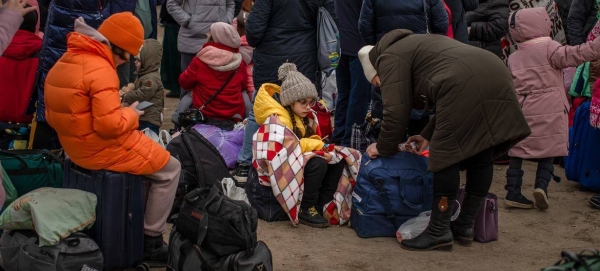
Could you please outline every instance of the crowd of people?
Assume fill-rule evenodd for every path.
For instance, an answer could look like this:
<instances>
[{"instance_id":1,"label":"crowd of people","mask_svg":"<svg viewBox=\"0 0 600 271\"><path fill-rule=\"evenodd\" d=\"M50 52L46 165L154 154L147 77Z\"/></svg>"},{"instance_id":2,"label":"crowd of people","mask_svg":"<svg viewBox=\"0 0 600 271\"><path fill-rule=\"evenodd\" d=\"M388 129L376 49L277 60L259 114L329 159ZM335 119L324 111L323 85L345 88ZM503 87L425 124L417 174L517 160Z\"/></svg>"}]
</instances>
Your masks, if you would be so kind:
<instances>
[{"instance_id":1,"label":"crowd of people","mask_svg":"<svg viewBox=\"0 0 600 271\"><path fill-rule=\"evenodd\" d=\"M246 181L259 145L255 136L261 125L277 122L292 131L303 154L339 146L350 147L353 125L363 123L368 112L382 120L377 142L365 149L370 158L395 155L401 142L416 143L415 154L430 150L429 170L434 173L432 216L428 228L418 237L402 241L402 247L411 250L448 249L457 238L463 246L472 244L474 220L492 183L494 159L508 153L510 160L506 176L506 203L511 207L549 209L548 186L554 177L554 159L568 154L568 119L571 106L565 91L563 69L587 62L600 59L600 40L587 41L587 36L597 24L600 14L595 0L557 1L561 15L566 19L567 46L550 38L552 22L545 8L528 8L510 13L508 0L420 0L416 1L320 0L225 0L214 3L204 0L135 1L135 5L127 6L120 1L90 2L83 6L64 6L63 2L38 3L34 0L8 0L0 10L0 90L4 95L0 121L25 122L35 120L32 148L63 149L75 164L91 170L103 169L142 175L152 180L145 216L145 258L165 262L168 249L161 239L173 201L181 169L181 163L140 131L145 129L158 133L164 122L164 97L181 97L180 107L200 109L209 124L230 132L239 121L245 123L244 138L234 175L241 184ZM334 132L328 140L319 136L319 127L310 115L319 98L320 75L317 69L317 13L322 6L338 23L341 51L336 80L338 93L334 121ZM304 165L304 194L298 215L300 223L316 227L328 226L322 207L332 199L343 168L315 157ZM523 159L538 161L532 202L522 194ZM466 170L466 196L459 218L451 225L450 219L459 186L461 170ZM519 49L505 60L500 40L508 34L519 44ZM155 39L159 23L165 27L163 43ZM151 106L138 110L140 102L151 102ZM27 89L25 96L9 93ZM155 9L162 4L160 15Z\"/></svg>"}]
</instances>

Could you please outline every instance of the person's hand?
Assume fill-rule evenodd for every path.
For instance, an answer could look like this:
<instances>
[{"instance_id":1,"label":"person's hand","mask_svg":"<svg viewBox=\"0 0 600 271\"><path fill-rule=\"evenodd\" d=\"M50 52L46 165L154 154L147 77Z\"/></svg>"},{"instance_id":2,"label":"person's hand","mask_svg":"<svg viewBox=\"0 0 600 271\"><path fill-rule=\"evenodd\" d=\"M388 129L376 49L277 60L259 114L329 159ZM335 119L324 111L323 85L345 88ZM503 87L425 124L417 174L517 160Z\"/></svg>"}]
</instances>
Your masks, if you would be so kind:
<instances>
[{"instance_id":1,"label":"person's hand","mask_svg":"<svg viewBox=\"0 0 600 271\"><path fill-rule=\"evenodd\" d=\"M144 115L144 111L137 110L137 106L139 105L139 102L137 101L135 102L128 107L130 108L139 116L140 116Z\"/></svg>"},{"instance_id":2,"label":"person's hand","mask_svg":"<svg viewBox=\"0 0 600 271\"><path fill-rule=\"evenodd\" d=\"M128 83L126 86L128 89L130 91L134 89L135 89L135 85L132 83Z\"/></svg>"},{"instance_id":3,"label":"person's hand","mask_svg":"<svg viewBox=\"0 0 600 271\"><path fill-rule=\"evenodd\" d=\"M22 16L23 16L32 11L36 11L35 7L30 7L24 8L27 3L27 1L23 0L8 0L4 5L0 3L0 7L2 7L14 10L20 12Z\"/></svg>"},{"instance_id":4,"label":"person's hand","mask_svg":"<svg viewBox=\"0 0 600 271\"><path fill-rule=\"evenodd\" d=\"M372 143L374 144L369 145L366 151L366 152L371 159L375 159L376 158L380 155L377 149L377 143Z\"/></svg>"},{"instance_id":5,"label":"person's hand","mask_svg":"<svg viewBox=\"0 0 600 271\"><path fill-rule=\"evenodd\" d=\"M381 81L379 75L377 75L372 79L371 84L372 84L378 87L381 85Z\"/></svg>"},{"instance_id":6,"label":"person's hand","mask_svg":"<svg viewBox=\"0 0 600 271\"><path fill-rule=\"evenodd\" d=\"M429 147L430 142L420 135L416 135L408 138L407 143L408 144L412 143L410 142L414 142L417 144L418 148L419 149L414 148L410 150L411 153L419 155Z\"/></svg>"}]
</instances>

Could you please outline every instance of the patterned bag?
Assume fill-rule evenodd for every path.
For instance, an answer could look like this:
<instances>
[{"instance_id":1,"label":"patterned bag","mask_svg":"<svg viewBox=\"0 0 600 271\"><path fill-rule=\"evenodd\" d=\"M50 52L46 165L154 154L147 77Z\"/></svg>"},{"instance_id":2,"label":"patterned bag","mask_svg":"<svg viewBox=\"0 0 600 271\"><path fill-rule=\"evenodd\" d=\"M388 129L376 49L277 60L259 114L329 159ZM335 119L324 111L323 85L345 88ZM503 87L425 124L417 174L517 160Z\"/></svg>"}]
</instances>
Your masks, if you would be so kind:
<instances>
[{"instance_id":1,"label":"patterned bag","mask_svg":"<svg viewBox=\"0 0 600 271\"><path fill-rule=\"evenodd\" d=\"M376 143L378 136L381 124L380 119L372 117L370 110L367 114L364 124L354 124L352 128L351 143L351 148L355 149L360 152L365 152L368 146L373 143Z\"/></svg>"}]
</instances>

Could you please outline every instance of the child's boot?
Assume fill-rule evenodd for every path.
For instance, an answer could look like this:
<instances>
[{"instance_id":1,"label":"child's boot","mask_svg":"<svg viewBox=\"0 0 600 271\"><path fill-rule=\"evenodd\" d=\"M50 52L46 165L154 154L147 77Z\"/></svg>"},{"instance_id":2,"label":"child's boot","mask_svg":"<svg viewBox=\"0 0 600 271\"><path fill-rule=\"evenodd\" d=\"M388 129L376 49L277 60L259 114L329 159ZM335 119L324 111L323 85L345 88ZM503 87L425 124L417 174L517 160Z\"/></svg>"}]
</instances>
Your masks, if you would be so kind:
<instances>
[{"instance_id":1,"label":"child's boot","mask_svg":"<svg viewBox=\"0 0 600 271\"><path fill-rule=\"evenodd\" d=\"M507 183L505 187L508 192L505 198L505 204L508 206L517 208L530 209L535 208L534 203L522 195L521 188L523 181L524 170L518 169L510 169L510 167L507 171Z\"/></svg>"},{"instance_id":2,"label":"child's boot","mask_svg":"<svg viewBox=\"0 0 600 271\"><path fill-rule=\"evenodd\" d=\"M308 208L301 208L300 212L298 216L301 223L311 227L322 228L329 227L329 223L327 219L325 219L317 210L315 206Z\"/></svg>"},{"instance_id":3,"label":"child's boot","mask_svg":"<svg viewBox=\"0 0 600 271\"><path fill-rule=\"evenodd\" d=\"M540 209L549 209L548 194L547 189L550 182L553 178L556 182L560 182L560 178L556 177L553 173L554 167L552 163L539 162L536 174L535 187L533 194L535 201L535 206Z\"/></svg>"}]
</instances>

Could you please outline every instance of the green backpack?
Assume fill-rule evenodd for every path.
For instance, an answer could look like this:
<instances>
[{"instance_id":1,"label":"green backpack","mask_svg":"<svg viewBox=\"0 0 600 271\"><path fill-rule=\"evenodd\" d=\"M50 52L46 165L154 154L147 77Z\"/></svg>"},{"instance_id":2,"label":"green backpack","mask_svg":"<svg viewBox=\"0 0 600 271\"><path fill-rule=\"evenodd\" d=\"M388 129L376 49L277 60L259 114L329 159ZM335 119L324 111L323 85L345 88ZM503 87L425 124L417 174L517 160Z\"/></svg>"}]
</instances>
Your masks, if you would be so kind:
<instances>
[{"instance_id":1,"label":"green backpack","mask_svg":"<svg viewBox=\"0 0 600 271\"><path fill-rule=\"evenodd\" d=\"M596 250L584 250L578 254L568 251L564 251L561 253L562 259L552 266L547 268L542 269L542 271L596 271L600 270L600 253Z\"/></svg>"},{"instance_id":2,"label":"green backpack","mask_svg":"<svg viewBox=\"0 0 600 271\"><path fill-rule=\"evenodd\" d=\"M0 180L2 180L2 185L5 191L6 196L6 200L5 201L4 206L9 206L12 202L18 198L17 190L15 188L10 178L7 174L3 167L0 164L1 173ZM2 206L0 206L1 210Z\"/></svg>"}]
</instances>

